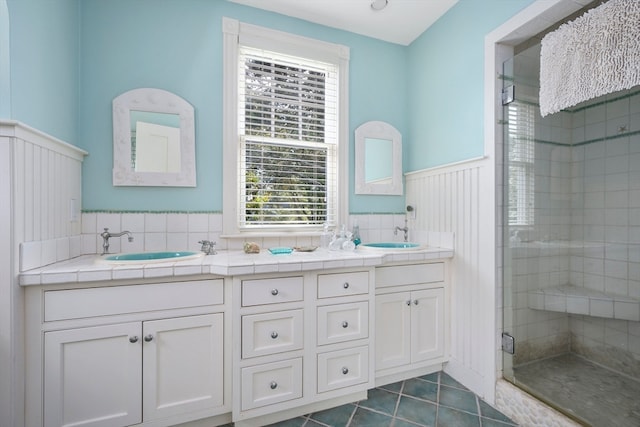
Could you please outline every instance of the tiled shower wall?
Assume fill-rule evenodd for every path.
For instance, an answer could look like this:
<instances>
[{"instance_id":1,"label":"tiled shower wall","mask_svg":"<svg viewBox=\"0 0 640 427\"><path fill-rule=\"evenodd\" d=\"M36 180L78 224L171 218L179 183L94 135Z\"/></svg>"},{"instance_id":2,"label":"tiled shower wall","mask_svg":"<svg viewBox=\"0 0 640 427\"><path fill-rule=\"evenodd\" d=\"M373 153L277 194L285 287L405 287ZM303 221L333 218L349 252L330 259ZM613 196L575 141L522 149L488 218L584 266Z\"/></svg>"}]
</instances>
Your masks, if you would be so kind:
<instances>
[{"instance_id":1,"label":"tiled shower wall","mask_svg":"<svg viewBox=\"0 0 640 427\"><path fill-rule=\"evenodd\" d=\"M535 155L535 227L516 236L510 233L512 285L514 300L514 330L520 347L513 363L517 364L569 350L582 354L595 361L636 376L640 376L640 323L636 322L527 309L527 291L569 284L612 294L640 298L640 90L635 88L629 91L608 96L579 108L542 119L537 115Z\"/></svg>"}]
</instances>

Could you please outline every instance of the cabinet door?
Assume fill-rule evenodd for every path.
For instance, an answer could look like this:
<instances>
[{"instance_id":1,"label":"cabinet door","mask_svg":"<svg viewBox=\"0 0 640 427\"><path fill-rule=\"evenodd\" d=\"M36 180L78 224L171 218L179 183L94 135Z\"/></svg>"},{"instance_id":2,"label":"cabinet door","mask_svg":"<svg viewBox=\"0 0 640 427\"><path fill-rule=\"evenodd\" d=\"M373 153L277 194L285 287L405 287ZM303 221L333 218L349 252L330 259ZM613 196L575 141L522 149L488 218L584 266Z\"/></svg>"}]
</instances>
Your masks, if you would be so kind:
<instances>
[{"instance_id":1,"label":"cabinet door","mask_svg":"<svg viewBox=\"0 0 640 427\"><path fill-rule=\"evenodd\" d=\"M444 311L444 289L438 288L411 292L412 303L411 314L411 340L412 344L411 349L411 360L413 363L431 359L442 356L444 347Z\"/></svg>"},{"instance_id":2,"label":"cabinet door","mask_svg":"<svg viewBox=\"0 0 640 427\"><path fill-rule=\"evenodd\" d=\"M224 373L223 356L223 313L167 319L144 322L143 329L144 394L143 407L145 421L196 411L219 407L223 405L223 377Z\"/></svg>"},{"instance_id":3,"label":"cabinet door","mask_svg":"<svg viewBox=\"0 0 640 427\"><path fill-rule=\"evenodd\" d=\"M410 340L411 306L407 304L411 302L411 296L409 292L401 292L376 296L376 353L375 357L376 363L376 370L380 370L393 367L405 365L411 363Z\"/></svg>"},{"instance_id":4,"label":"cabinet door","mask_svg":"<svg viewBox=\"0 0 640 427\"><path fill-rule=\"evenodd\" d=\"M142 375L141 326L139 322L48 332L44 334L44 363L44 426L70 426L117 427L141 423Z\"/></svg>"}]
</instances>

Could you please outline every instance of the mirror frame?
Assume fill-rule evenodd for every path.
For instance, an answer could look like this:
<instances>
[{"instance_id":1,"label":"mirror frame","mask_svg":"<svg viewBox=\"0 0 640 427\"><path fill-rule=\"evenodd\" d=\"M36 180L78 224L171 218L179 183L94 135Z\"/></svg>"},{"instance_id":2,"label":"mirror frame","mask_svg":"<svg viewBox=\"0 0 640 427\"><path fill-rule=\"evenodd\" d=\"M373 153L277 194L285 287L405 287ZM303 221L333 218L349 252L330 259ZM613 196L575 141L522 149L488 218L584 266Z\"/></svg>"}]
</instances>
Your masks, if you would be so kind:
<instances>
[{"instance_id":1,"label":"mirror frame","mask_svg":"<svg viewBox=\"0 0 640 427\"><path fill-rule=\"evenodd\" d=\"M196 187L195 137L194 110L192 105L179 96L165 90L152 88L137 88L124 93L116 97L112 102L113 120L113 186L159 186L182 187ZM131 122L130 111L139 111L175 114L179 116L180 126L180 137L181 167L180 172L137 172L132 168L131 153Z\"/></svg>"},{"instance_id":2,"label":"mirror frame","mask_svg":"<svg viewBox=\"0 0 640 427\"><path fill-rule=\"evenodd\" d=\"M355 131L355 194L383 195L403 195L402 167L402 137L399 131L394 127L386 122L378 121L370 121L362 124ZM366 138L389 140L392 142L392 174L390 183L370 183L365 180L367 166L365 161L366 155Z\"/></svg>"}]
</instances>

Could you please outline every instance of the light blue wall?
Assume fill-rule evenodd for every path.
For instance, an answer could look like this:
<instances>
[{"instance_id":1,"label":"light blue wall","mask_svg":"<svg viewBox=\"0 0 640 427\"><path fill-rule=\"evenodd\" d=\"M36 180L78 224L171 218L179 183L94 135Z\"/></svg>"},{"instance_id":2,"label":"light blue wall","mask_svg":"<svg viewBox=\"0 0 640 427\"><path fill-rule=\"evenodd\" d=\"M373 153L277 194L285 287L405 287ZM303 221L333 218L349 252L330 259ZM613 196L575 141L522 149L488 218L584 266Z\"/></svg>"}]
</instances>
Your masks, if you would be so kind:
<instances>
[{"instance_id":1,"label":"light blue wall","mask_svg":"<svg viewBox=\"0 0 640 427\"><path fill-rule=\"evenodd\" d=\"M403 212L404 197L359 196L353 195L353 131L362 123L369 120L386 120L403 132L407 128L406 81L403 77L406 69L406 48L299 20L219 0L81 0L80 98L80 131L79 145L90 153L83 166L83 206L85 210L222 211L222 17L227 16L242 21L349 46L351 50L350 83L350 210L355 213L372 212ZM140 87L156 87L176 93L194 106L196 116L197 188L113 187L111 183L112 155L112 99L123 92Z\"/></svg>"},{"instance_id":2,"label":"light blue wall","mask_svg":"<svg viewBox=\"0 0 640 427\"><path fill-rule=\"evenodd\" d=\"M483 90L484 36L535 0L461 0L408 48L219 0L0 0L8 3L10 53L0 52L0 73L7 74L7 62L11 74L10 85L0 84L0 97L9 92L11 101L0 100L0 117L16 119L78 146L90 152L83 165L83 209L127 211L222 211L222 43L221 20L225 16L251 23L345 45L351 48L350 81L350 212L355 213L404 212L404 196L362 196L353 194L354 129L367 120L385 120L403 133L405 172L480 156L483 152ZM198 184L195 189L113 187L111 183L112 149L111 100L121 93L138 87L155 87L171 91L185 98L195 106ZM7 29L0 29L0 48L6 45Z\"/></svg>"},{"instance_id":3,"label":"light blue wall","mask_svg":"<svg viewBox=\"0 0 640 427\"><path fill-rule=\"evenodd\" d=\"M0 94L4 97L0 104L0 117L17 120L72 144L79 145L77 135L78 113L78 86L79 72L78 67L79 15L78 0L8 0L9 30L8 41L11 49L8 55L4 51L0 53L0 73L6 74L7 61L10 75L10 83L1 83ZM4 46L6 35L6 28L0 30L0 49Z\"/></svg>"},{"instance_id":4,"label":"light blue wall","mask_svg":"<svg viewBox=\"0 0 640 427\"><path fill-rule=\"evenodd\" d=\"M484 150L484 108L484 40L486 35L535 0L461 0L409 46L408 77L412 87L407 99L409 118L408 136L410 140L404 166L405 171L416 171L426 168L481 156Z\"/></svg>"}]
</instances>

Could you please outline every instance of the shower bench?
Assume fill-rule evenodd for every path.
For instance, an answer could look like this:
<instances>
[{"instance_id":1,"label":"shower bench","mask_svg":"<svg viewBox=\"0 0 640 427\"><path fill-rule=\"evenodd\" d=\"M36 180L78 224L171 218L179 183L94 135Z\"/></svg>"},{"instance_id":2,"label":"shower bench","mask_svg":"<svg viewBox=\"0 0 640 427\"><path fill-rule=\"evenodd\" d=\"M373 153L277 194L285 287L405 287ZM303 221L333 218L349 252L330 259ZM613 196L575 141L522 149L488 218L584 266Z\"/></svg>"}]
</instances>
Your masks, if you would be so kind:
<instances>
[{"instance_id":1,"label":"shower bench","mask_svg":"<svg viewBox=\"0 0 640 427\"><path fill-rule=\"evenodd\" d=\"M640 299L624 296L610 294L574 285L564 285L555 287L533 290L527 292L528 307L532 309L583 315L621 320L640 321Z\"/></svg>"}]
</instances>

